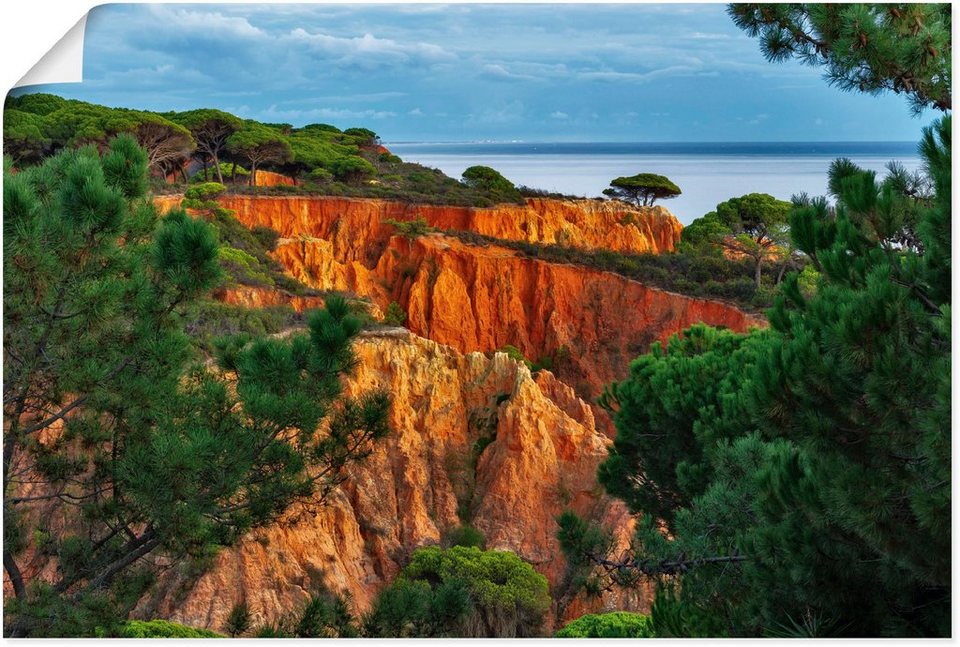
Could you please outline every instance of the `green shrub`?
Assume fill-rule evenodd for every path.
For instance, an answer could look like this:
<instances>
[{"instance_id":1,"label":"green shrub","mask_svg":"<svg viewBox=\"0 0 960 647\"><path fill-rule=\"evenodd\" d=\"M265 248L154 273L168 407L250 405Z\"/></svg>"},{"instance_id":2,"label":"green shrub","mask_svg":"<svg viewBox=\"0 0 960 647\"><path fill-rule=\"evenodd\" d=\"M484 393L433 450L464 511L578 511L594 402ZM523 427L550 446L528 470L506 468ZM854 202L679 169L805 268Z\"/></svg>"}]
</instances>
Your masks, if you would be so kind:
<instances>
[{"instance_id":1,"label":"green shrub","mask_svg":"<svg viewBox=\"0 0 960 647\"><path fill-rule=\"evenodd\" d=\"M232 637L237 637L246 633L251 627L251 619L248 606L245 602L240 602L233 606L224 625L224 630L226 634Z\"/></svg>"},{"instance_id":2,"label":"green shrub","mask_svg":"<svg viewBox=\"0 0 960 647\"><path fill-rule=\"evenodd\" d=\"M217 182L203 182L187 188L184 193L184 197L188 199L205 200L212 200L226 191L226 186Z\"/></svg>"},{"instance_id":3,"label":"green shrub","mask_svg":"<svg viewBox=\"0 0 960 647\"><path fill-rule=\"evenodd\" d=\"M295 629L295 636L305 638L338 638L357 637L359 633L359 627L355 617L350 613L348 599L343 594L334 594L324 591L311 596L301 613Z\"/></svg>"},{"instance_id":4,"label":"green shrub","mask_svg":"<svg viewBox=\"0 0 960 647\"><path fill-rule=\"evenodd\" d=\"M213 299L204 299L188 307L182 316L185 331L199 350L208 353L214 352L219 338L241 334L246 334L259 336L277 333L303 321L303 316L297 313L288 305L269 306L262 308L250 308L222 303Z\"/></svg>"},{"instance_id":5,"label":"green shrub","mask_svg":"<svg viewBox=\"0 0 960 647\"><path fill-rule=\"evenodd\" d=\"M311 595L304 607L293 613L286 614L274 622L260 626L253 632L256 638L339 638L357 637L361 634L358 620L350 610L348 597L342 594L334 594L322 587L319 591Z\"/></svg>"},{"instance_id":6,"label":"green shrub","mask_svg":"<svg viewBox=\"0 0 960 647\"><path fill-rule=\"evenodd\" d=\"M241 284L264 287L272 287L274 283L269 273L265 271L258 259L242 250L227 246L221 246L218 250L218 257L221 266L231 281Z\"/></svg>"},{"instance_id":7,"label":"green shrub","mask_svg":"<svg viewBox=\"0 0 960 647\"><path fill-rule=\"evenodd\" d=\"M120 627L116 637L125 638L209 638L224 637L220 634L206 629L195 628L164 620L157 619L148 621L133 620L123 623Z\"/></svg>"},{"instance_id":8,"label":"green shrub","mask_svg":"<svg viewBox=\"0 0 960 647\"><path fill-rule=\"evenodd\" d=\"M451 531L447 538L447 544L451 546L474 547L484 550L486 541L484 534L475 528L469 525L463 525Z\"/></svg>"},{"instance_id":9,"label":"green shrub","mask_svg":"<svg viewBox=\"0 0 960 647\"><path fill-rule=\"evenodd\" d=\"M507 344L496 351L505 353L509 358L523 364L529 368L533 368L532 362L526 358L520 350L514 346Z\"/></svg>"},{"instance_id":10,"label":"green shrub","mask_svg":"<svg viewBox=\"0 0 960 647\"><path fill-rule=\"evenodd\" d=\"M383 318L383 324L391 326L403 326L407 316L406 313L400 305L396 302L392 301L387 308Z\"/></svg>"},{"instance_id":11,"label":"green shrub","mask_svg":"<svg viewBox=\"0 0 960 647\"><path fill-rule=\"evenodd\" d=\"M655 637L650 618L642 614L619 611L602 614L591 614L582 616L572 621L556 632L555 637L564 638L651 638Z\"/></svg>"},{"instance_id":12,"label":"green shrub","mask_svg":"<svg viewBox=\"0 0 960 647\"><path fill-rule=\"evenodd\" d=\"M426 581L398 579L377 595L370 611L364 618L364 634L370 637L452 637L461 635L460 627L471 610L470 596L465 584L460 579L432 584Z\"/></svg>"},{"instance_id":13,"label":"green shrub","mask_svg":"<svg viewBox=\"0 0 960 647\"><path fill-rule=\"evenodd\" d=\"M319 167L312 170L309 174L309 179L319 184L327 184L334 180L334 174L322 167Z\"/></svg>"},{"instance_id":14,"label":"green shrub","mask_svg":"<svg viewBox=\"0 0 960 647\"><path fill-rule=\"evenodd\" d=\"M410 239L414 239L431 232L436 231L436 229L430 226L422 216L417 216L417 218L411 221L400 221L393 219L386 219L384 222L393 226L398 234Z\"/></svg>"},{"instance_id":15,"label":"green shrub","mask_svg":"<svg viewBox=\"0 0 960 647\"><path fill-rule=\"evenodd\" d=\"M251 228L251 233L254 237L266 251L275 251L279 235L274 229L261 225L257 225Z\"/></svg>"},{"instance_id":16,"label":"green shrub","mask_svg":"<svg viewBox=\"0 0 960 647\"><path fill-rule=\"evenodd\" d=\"M415 550L411 561L392 584L379 594L364 622L367 635L385 637L417 636L422 637L457 636L464 637L517 637L538 635L544 615L550 604L547 581L528 564L512 553L500 551L484 551L477 547L455 546L446 550L433 546Z\"/></svg>"},{"instance_id":17,"label":"green shrub","mask_svg":"<svg viewBox=\"0 0 960 647\"><path fill-rule=\"evenodd\" d=\"M372 176L376 175L376 168L368 161L360 157L351 156L337 159L330 166L330 170L336 179L350 183L357 183Z\"/></svg>"}]
</instances>

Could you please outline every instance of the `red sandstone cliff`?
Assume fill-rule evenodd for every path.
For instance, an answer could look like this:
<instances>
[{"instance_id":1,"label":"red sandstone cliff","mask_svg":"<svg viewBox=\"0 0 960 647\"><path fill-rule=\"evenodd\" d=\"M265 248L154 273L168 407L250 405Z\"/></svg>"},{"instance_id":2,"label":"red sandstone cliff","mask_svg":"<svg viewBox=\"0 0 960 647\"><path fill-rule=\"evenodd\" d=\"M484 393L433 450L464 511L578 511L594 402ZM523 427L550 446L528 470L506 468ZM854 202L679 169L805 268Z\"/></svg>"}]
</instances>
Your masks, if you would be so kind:
<instances>
[{"instance_id":1,"label":"red sandstone cliff","mask_svg":"<svg viewBox=\"0 0 960 647\"><path fill-rule=\"evenodd\" d=\"M615 274L582 267L527 258L511 250L495 246L483 247L468 245L455 238L434 234L410 240L396 235L388 240L374 266L363 251L349 245L350 236L341 230L331 240L304 237L283 240L275 254L288 273L315 289L346 290L370 298L383 309L394 300L407 312L406 325L417 334L454 347L464 352L496 350L510 343L531 360L552 355L565 346L569 353L555 371L584 397L596 396L604 383L624 377L630 361L656 341L662 341L698 321L739 331L764 324L762 319L723 302L688 297L655 289Z\"/></svg>"},{"instance_id":2,"label":"red sandstone cliff","mask_svg":"<svg viewBox=\"0 0 960 647\"><path fill-rule=\"evenodd\" d=\"M418 206L375 200L328 198L226 196L220 202L247 226L266 225L282 235L275 255L289 274L315 289L349 291L371 299L383 310L394 300L405 310L411 331L464 352L494 350L511 343L533 361L567 348L567 359L556 367L557 374L585 397L597 396L603 384L625 376L631 358L698 321L742 331L763 321L726 303L665 292L611 273L526 258L504 247L467 245L455 238L432 234L411 241L396 235L384 219L409 220L419 215L438 228L468 230L504 238L546 242L570 225L580 238L570 237L566 242L587 247L600 241L607 227L625 227L639 236L633 249L670 250L679 237L680 225L660 207L643 212L651 219L643 235L637 224L619 225L613 221L624 216L616 202L529 200L526 207L503 205L494 209ZM633 240L620 231L622 240Z\"/></svg>"},{"instance_id":3,"label":"red sandstone cliff","mask_svg":"<svg viewBox=\"0 0 960 647\"><path fill-rule=\"evenodd\" d=\"M565 566L557 540L555 516L568 507L617 527L624 542L633 525L622 504L599 495L595 469L606 454L606 438L596 430L591 408L547 371L532 377L527 368L499 353L490 358L478 353L464 354L396 328L364 333L356 346L360 362L346 392L384 387L392 394L391 435L363 465L353 468L349 481L331 498L328 506L310 514L291 514L291 521L253 532L237 546L219 553L210 568L194 582L174 572L164 576L152 598L142 601L136 614L145 617L163 617L190 625L219 629L234 603L245 599L256 622L273 621L303 604L313 586L321 581L333 590L350 592L357 611L366 609L377 591L392 580L416 546L440 543L449 531L468 521L486 535L488 548L512 550L548 577L556 600ZM643 610L648 603L649 590L639 589L604 601L579 599L564 610L555 606L552 613L567 618L607 606ZM478 438L493 438L477 458L473 453Z\"/></svg>"},{"instance_id":4,"label":"red sandstone cliff","mask_svg":"<svg viewBox=\"0 0 960 647\"><path fill-rule=\"evenodd\" d=\"M382 242L393 233L393 227L384 223L386 219L411 220L422 216L432 228L471 231L500 239L549 244L561 244L590 249L601 248L634 253L660 253L674 250L683 227L664 207L633 208L617 201L528 199L525 205L502 204L492 208L421 205L371 199L310 196L260 197L229 195L218 200L224 207L235 211L239 219L249 225L259 224L273 228L283 236L306 235L329 239L332 231L348 231L356 239L355 246L370 247Z\"/></svg>"}]
</instances>

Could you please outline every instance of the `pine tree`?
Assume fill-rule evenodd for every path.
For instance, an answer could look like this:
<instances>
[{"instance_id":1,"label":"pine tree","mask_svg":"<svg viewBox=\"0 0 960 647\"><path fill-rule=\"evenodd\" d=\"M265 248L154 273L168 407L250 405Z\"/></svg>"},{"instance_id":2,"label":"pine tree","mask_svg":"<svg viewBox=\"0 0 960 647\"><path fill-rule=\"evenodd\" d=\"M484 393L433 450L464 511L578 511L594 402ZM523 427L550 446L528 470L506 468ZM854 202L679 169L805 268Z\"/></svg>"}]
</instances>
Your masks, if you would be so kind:
<instances>
[{"instance_id":1,"label":"pine tree","mask_svg":"<svg viewBox=\"0 0 960 647\"><path fill-rule=\"evenodd\" d=\"M803 295L797 274L789 275L770 315L771 330L746 337L694 328L686 333L692 341L673 339L666 353L657 351L634 362L629 379L615 387L617 440L599 475L606 488L644 514L630 555L611 557L605 535L568 515L561 519L561 541L577 567L593 566L616 584L635 585L639 574L659 578L666 588L680 575L679 591L660 608L670 633L710 631L731 635L832 634L859 636L950 635L950 294L949 290L950 118L943 118L925 132L921 150L935 194L929 202L902 194L870 172L854 168L835 169L830 183L838 189L835 208L822 199L801 203L790 213L793 241L821 272L814 295ZM918 213L921 244L916 249L897 243L905 221Z\"/></svg>"},{"instance_id":2,"label":"pine tree","mask_svg":"<svg viewBox=\"0 0 960 647\"><path fill-rule=\"evenodd\" d=\"M213 370L197 359L179 325L179 310L215 285L220 276L215 229L176 210L160 219L145 193L147 157L130 135L114 139L102 159L93 147L65 152L4 179L4 567L16 597L6 604L6 632L12 635L58 635L88 632L136 602L138 584L150 583L137 570L155 555L174 560L205 556L253 527L275 520L295 501L317 502L344 478L344 467L368 454L371 442L386 434L387 396L379 391L351 400L340 395L340 378L355 362L349 346L361 323L340 299L311 314L309 332L282 339L235 338L221 344L221 369ZM55 556L58 570L52 579L41 581L36 564Z\"/></svg>"},{"instance_id":3,"label":"pine tree","mask_svg":"<svg viewBox=\"0 0 960 647\"><path fill-rule=\"evenodd\" d=\"M842 89L876 94L887 91L907 95L916 114L929 106L945 111L952 108L951 83L951 6L946 3L867 3L845 4L820 3L748 4L731 4L728 10L736 25L753 37L760 37L761 51L768 60L779 62L794 57L806 64L825 67L825 79Z\"/></svg>"}]
</instances>

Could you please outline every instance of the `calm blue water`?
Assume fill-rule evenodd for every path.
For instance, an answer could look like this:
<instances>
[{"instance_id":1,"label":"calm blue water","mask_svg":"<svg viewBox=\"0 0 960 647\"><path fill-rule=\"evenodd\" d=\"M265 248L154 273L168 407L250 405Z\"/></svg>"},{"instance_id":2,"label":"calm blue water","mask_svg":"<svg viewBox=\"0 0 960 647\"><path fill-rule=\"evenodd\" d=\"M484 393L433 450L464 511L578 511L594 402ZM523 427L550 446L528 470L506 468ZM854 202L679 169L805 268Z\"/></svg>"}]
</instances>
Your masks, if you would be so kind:
<instances>
[{"instance_id":1,"label":"calm blue water","mask_svg":"<svg viewBox=\"0 0 960 647\"><path fill-rule=\"evenodd\" d=\"M723 143L386 143L390 149L405 160L440 169L457 179L468 166L483 165L495 168L516 184L553 191L590 197L598 196L614 177L645 172L666 175L680 187L684 194L663 203L685 224L713 209L718 202L751 192L764 192L786 200L800 192L816 195L825 194L828 167L836 157L848 157L863 168L883 172L887 161L896 160L912 171L921 166L915 142Z\"/></svg>"}]
</instances>

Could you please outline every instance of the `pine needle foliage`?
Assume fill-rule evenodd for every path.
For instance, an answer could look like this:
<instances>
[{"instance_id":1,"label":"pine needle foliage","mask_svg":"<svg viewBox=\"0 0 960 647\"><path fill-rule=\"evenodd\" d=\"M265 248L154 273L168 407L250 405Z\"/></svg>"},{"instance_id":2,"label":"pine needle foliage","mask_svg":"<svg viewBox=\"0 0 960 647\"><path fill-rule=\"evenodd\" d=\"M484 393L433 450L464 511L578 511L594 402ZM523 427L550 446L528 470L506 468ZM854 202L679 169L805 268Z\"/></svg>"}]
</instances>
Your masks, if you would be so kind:
<instances>
[{"instance_id":1,"label":"pine needle foliage","mask_svg":"<svg viewBox=\"0 0 960 647\"><path fill-rule=\"evenodd\" d=\"M119 594L130 589L134 568L153 559L203 558L253 527L276 521L294 502L317 504L345 478L345 467L369 454L371 444L386 434L387 395L378 391L349 399L341 395L340 378L355 364L350 344L361 325L343 300L333 299L309 316L309 332L284 339L234 340L218 369L194 363L190 341L180 328L178 313L219 283L217 236L212 226L175 209L161 218L145 195L147 158L131 136L115 137L102 157L93 147L64 151L41 164L4 177L4 567L15 594L5 606L8 635L85 635L99 614L74 614L89 598L116 602L115 613L126 615ZM53 581L40 582L28 566L30 540L54 512L61 531L45 534L44 549L58 559ZM56 624L68 615L78 620L68 627Z\"/></svg>"},{"instance_id":2,"label":"pine needle foliage","mask_svg":"<svg viewBox=\"0 0 960 647\"><path fill-rule=\"evenodd\" d=\"M628 379L609 388L600 402L612 412L618 430L611 455L598 474L606 489L644 515L627 555L610 556L608 536L569 514L562 516L560 538L575 567L597 569L612 585L636 585L640 574L657 579L662 591L651 617L656 635L733 635L949 636L951 631L950 247L950 117L944 117L926 130L920 147L932 196L910 196L852 164L835 164L829 180L838 200L831 206L823 199L798 201L790 213L792 241L820 272L815 293L801 291L798 274L789 274L769 314L770 330L742 335L697 326L633 362ZM901 244L905 223L916 223L918 245Z\"/></svg>"},{"instance_id":3,"label":"pine needle foliage","mask_svg":"<svg viewBox=\"0 0 960 647\"><path fill-rule=\"evenodd\" d=\"M743 4L730 4L728 11L736 25L752 37L759 37L761 53L770 61L779 62L794 58L805 64L825 67L824 77L832 84L842 89L877 94L888 91L907 96L914 112L918 114L929 107L948 112L952 107L951 84L952 69L951 8L950 3L825 3Z\"/></svg>"}]
</instances>

